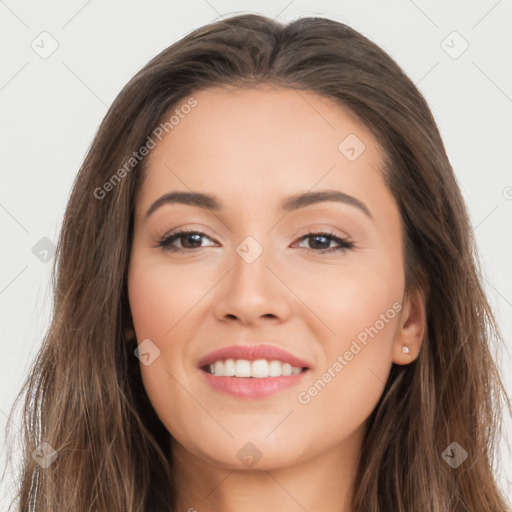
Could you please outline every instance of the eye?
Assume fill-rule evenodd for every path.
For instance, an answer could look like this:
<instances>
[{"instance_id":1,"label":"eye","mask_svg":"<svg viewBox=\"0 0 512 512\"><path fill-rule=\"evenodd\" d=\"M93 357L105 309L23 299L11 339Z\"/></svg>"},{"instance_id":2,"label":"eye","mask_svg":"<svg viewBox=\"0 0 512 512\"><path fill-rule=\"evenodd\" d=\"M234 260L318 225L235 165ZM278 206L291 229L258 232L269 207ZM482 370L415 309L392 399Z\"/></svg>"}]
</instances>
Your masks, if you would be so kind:
<instances>
[{"instance_id":1,"label":"eye","mask_svg":"<svg viewBox=\"0 0 512 512\"><path fill-rule=\"evenodd\" d=\"M314 240L312 248L305 247L306 251L313 251L321 254L337 252L343 252L352 249L356 244L347 238L342 238L337 236L333 233L327 232L311 232L301 237L300 241L310 239ZM329 247L331 242L335 242L339 246ZM317 250L322 249L324 250Z\"/></svg>"},{"instance_id":2,"label":"eye","mask_svg":"<svg viewBox=\"0 0 512 512\"><path fill-rule=\"evenodd\" d=\"M168 235L161 239L155 247L161 247L164 251L175 252L184 252L202 247L201 244L201 238L205 237L209 238L207 235L199 231L188 229L185 229ZM181 242L181 247L177 247L172 244L176 241Z\"/></svg>"}]
</instances>

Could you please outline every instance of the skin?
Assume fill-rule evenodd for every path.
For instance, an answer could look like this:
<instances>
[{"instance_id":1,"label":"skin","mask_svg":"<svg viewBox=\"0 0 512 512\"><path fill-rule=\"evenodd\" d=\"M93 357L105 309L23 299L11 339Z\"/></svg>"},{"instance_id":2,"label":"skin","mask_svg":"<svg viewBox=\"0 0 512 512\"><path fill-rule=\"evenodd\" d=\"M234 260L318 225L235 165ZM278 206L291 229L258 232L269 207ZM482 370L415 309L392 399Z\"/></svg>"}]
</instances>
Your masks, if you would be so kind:
<instances>
[{"instance_id":1,"label":"skin","mask_svg":"<svg viewBox=\"0 0 512 512\"><path fill-rule=\"evenodd\" d=\"M405 296L400 212L380 173L382 149L370 131L351 113L316 93L264 86L253 89L206 89L193 94L199 104L171 130L148 156L147 178L136 200L134 234L128 277L130 307L138 343L149 338L161 353L150 365L141 364L142 379L154 409L171 435L179 511L260 511L269 509L294 511L349 511L348 501L362 444L366 421L382 394L392 363L408 364L417 357L425 329L425 303L420 289ZM213 389L200 377L196 362L208 352L232 344L258 344L264 342L276 345L310 362L313 369L300 384L261 399L236 398ZM352 205L333 202L317 203L283 215L279 206L289 195L332 188L354 196L367 206L373 219ZM210 212L191 205L165 204L146 219L145 213L154 201L167 192L192 190L216 195L223 203L222 211ZM359 334L389 311L394 303L402 305L402 310L387 322L339 372L333 372L333 363L348 350ZM203 238L177 240L172 244L189 252L173 253L156 246L163 237L181 227L205 232ZM306 233L326 230L354 242L354 248L328 254L324 249L340 246L334 239L305 238ZM248 235L252 236L264 250L250 265L235 250ZM337 147L350 134L355 134L367 148L352 162ZM330 370L332 379L305 405L297 397ZM252 468L242 462L236 454L250 441L262 456ZM410 354L401 351L404 344L410 348Z\"/></svg>"}]
</instances>

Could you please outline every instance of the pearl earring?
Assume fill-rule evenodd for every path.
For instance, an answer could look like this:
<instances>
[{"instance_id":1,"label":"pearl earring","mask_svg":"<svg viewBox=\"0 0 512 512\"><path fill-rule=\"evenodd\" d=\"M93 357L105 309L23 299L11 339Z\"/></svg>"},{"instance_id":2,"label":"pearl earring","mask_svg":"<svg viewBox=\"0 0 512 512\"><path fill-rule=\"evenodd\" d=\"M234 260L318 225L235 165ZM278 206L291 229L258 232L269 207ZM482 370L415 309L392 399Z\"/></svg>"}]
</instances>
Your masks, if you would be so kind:
<instances>
[{"instance_id":1,"label":"pearl earring","mask_svg":"<svg viewBox=\"0 0 512 512\"><path fill-rule=\"evenodd\" d=\"M402 351L407 354L411 353L409 352L411 351L409 347L404 345L403 347L402 345Z\"/></svg>"}]
</instances>

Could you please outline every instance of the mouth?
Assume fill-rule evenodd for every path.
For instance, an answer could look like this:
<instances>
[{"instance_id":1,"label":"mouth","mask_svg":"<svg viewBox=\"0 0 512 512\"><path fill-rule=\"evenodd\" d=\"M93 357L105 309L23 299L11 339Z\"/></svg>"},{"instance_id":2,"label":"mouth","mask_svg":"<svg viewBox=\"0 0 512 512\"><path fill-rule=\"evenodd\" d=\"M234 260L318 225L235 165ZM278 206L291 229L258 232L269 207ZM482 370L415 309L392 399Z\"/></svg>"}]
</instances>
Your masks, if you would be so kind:
<instances>
[{"instance_id":1,"label":"mouth","mask_svg":"<svg viewBox=\"0 0 512 512\"><path fill-rule=\"evenodd\" d=\"M252 361L245 359L237 359L232 358L224 360L219 360L199 368L208 374L220 377L247 378L261 379L266 378L286 377L299 374L308 370L308 367L303 367L293 366L289 363L278 360L257 359Z\"/></svg>"},{"instance_id":2,"label":"mouth","mask_svg":"<svg viewBox=\"0 0 512 512\"><path fill-rule=\"evenodd\" d=\"M249 346L245 345L232 345L215 351L200 359L198 368L202 377L210 387L217 391L239 398L262 398L299 384L313 368L309 363L278 347L270 345Z\"/></svg>"}]
</instances>

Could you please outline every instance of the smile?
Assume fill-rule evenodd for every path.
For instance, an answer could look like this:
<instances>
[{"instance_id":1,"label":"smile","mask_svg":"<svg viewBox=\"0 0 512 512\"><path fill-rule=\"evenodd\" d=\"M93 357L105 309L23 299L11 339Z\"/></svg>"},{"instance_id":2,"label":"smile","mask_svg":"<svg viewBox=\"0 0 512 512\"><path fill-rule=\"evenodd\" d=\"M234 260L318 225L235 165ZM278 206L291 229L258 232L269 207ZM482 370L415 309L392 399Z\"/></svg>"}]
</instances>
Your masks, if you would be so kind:
<instances>
[{"instance_id":1,"label":"smile","mask_svg":"<svg viewBox=\"0 0 512 512\"><path fill-rule=\"evenodd\" d=\"M228 359L224 361L217 361L204 368L205 370L214 375L219 377L258 378L264 378L286 376L295 375L302 372L304 368L292 366L291 364L277 360L272 360L260 359L252 361L245 359Z\"/></svg>"},{"instance_id":2,"label":"smile","mask_svg":"<svg viewBox=\"0 0 512 512\"><path fill-rule=\"evenodd\" d=\"M202 377L211 388L239 398L262 398L299 384L307 373L311 371L312 363L274 345L267 344L251 345L238 344L224 347L207 354L198 361L198 369Z\"/></svg>"}]
</instances>

